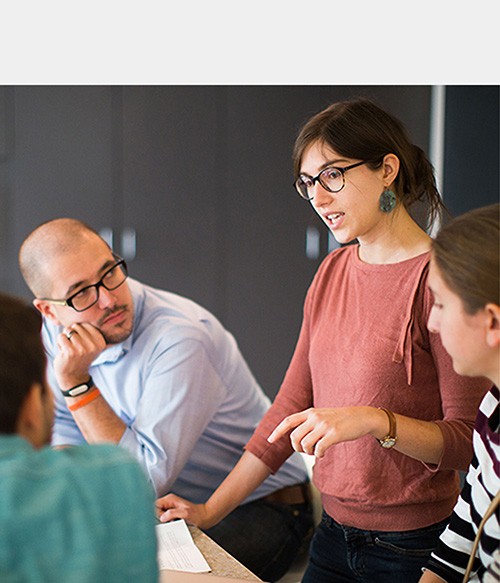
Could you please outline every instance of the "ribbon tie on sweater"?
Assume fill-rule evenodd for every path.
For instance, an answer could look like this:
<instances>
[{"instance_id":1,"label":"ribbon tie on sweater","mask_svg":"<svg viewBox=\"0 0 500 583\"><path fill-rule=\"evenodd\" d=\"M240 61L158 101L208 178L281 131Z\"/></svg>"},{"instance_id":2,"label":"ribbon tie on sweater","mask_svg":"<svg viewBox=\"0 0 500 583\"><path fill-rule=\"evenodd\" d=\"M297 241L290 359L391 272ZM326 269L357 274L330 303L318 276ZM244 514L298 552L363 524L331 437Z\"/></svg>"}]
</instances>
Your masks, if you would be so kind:
<instances>
[{"instance_id":1,"label":"ribbon tie on sweater","mask_svg":"<svg viewBox=\"0 0 500 583\"><path fill-rule=\"evenodd\" d=\"M419 287L421 283L423 275L429 264L426 261L422 266L419 276L416 280L410 292L402 327L401 332L391 361L398 363L404 362L407 375L407 384L411 386L413 378L413 344L412 339L414 319L414 313L415 301Z\"/></svg>"}]
</instances>

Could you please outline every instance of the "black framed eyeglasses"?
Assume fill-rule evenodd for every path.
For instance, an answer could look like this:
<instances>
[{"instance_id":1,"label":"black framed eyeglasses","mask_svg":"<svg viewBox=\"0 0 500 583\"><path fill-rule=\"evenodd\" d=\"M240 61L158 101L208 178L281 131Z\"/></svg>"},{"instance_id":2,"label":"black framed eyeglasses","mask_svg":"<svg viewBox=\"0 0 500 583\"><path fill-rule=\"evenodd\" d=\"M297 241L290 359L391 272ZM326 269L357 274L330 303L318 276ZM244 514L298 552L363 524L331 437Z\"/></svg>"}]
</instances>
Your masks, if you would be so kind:
<instances>
[{"instance_id":1,"label":"black framed eyeglasses","mask_svg":"<svg viewBox=\"0 0 500 583\"><path fill-rule=\"evenodd\" d=\"M294 185L299 195L304 199L309 201L314 198L314 194L310 194L316 182L319 182L322 187L329 192L336 193L342 190L345 185L345 172L366 163L364 160L342 168L334 166L329 166L325 168L318 174L314 178L305 174L300 174Z\"/></svg>"},{"instance_id":2,"label":"black framed eyeglasses","mask_svg":"<svg viewBox=\"0 0 500 583\"><path fill-rule=\"evenodd\" d=\"M39 299L49 302L56 305L64 306L68 306L78 312L82 312L93 306L99 300L99 288L102 287L111 292L124 283L128 276L128 272L125 260L115 256L118 261L105 272L97 283L85 287L69 297L63 300L44 298Z\"/></svg>"}]
</instances>

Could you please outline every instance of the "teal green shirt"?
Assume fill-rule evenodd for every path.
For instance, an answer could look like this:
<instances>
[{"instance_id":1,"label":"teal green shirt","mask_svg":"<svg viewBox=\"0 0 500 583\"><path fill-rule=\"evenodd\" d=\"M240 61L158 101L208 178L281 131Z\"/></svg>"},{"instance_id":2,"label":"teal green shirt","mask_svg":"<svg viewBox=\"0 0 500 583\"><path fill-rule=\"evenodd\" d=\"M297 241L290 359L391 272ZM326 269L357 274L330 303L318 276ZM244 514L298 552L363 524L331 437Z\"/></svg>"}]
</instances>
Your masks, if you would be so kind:
<instances>
[{"instance_id":1,"label":"teal green shirt","mask_svg":"<svg viewBox=\"0 0 500 583\"><path fill-rule=\"evenodd\" d=\"M125 451L113 445L87 445L60 450L45 448L35 451L27 441L19 437L2 434L0 438L0 579L1 583L28 582L72 583L89 582L158 582L158 575L154 509L154 493L138 463Z\"/></svg>"}]
</instances>

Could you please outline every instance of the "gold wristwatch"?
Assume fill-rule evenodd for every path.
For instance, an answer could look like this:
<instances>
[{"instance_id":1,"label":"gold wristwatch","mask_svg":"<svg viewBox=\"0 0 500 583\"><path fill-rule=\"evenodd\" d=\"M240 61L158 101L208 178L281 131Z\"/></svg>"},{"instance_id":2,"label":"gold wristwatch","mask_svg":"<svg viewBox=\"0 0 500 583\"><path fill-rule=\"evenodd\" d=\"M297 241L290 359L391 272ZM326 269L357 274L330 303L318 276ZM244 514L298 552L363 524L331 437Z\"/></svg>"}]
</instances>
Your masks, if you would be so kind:
<instances>
[{"instance_id":1,"label":"gold wristwatch","mask_svg":"<svg viewBox=\"0 0 500 583\"><path fill-rule=\"evenodd\" d=\"M387 414L389 421L389 433L381 439L377 439L383 448L388 449L392 448L396 444L397 438L397 427L395 415L390 410L380 407L378 408L383 411Z\"/></svg>"}]
</instances>

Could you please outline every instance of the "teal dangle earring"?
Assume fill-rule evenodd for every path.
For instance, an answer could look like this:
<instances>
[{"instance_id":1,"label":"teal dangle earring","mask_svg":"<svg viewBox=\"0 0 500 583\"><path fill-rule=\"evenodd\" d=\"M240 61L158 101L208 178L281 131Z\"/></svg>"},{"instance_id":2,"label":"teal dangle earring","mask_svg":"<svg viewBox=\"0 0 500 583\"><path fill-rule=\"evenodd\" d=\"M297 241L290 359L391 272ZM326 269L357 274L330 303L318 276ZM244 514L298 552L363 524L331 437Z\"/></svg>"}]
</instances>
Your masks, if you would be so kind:
<instances>
[{"instance_id":1,"label":"teal dangle earring","mask_svg":"<svg viewBox=\"0 0 500 583\"><path fill-rule=\"evenodd\" d=\"M396 196L394 192L390 189L386 188L380 196L379 201L379 207L382 212L386 213L390 213L395 208L396 204Z\"/></svg>"}]
</instances>

